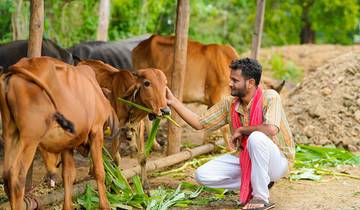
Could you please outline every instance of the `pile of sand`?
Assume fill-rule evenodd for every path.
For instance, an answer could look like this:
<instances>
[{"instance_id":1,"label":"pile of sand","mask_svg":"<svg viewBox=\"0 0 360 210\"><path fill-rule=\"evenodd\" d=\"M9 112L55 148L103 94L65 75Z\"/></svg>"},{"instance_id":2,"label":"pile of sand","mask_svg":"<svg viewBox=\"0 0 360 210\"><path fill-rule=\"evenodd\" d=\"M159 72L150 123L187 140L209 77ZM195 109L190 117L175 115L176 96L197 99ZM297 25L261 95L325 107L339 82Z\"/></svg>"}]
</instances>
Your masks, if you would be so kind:
<instances>
[{"instance_id":1,"label":"pile of sand","mask_svg":"<svg viewBox=\"0 0 360 210\"><path fill-rule=\"evenodd\" d=\"M296 141L297 143L323 145L333 144L337 146L354 151L360 151L360 50L355 50L348 53L332 59L305 77L304 80L293 89L284 100L285 110Z\"/></svg>"}]
</instances>

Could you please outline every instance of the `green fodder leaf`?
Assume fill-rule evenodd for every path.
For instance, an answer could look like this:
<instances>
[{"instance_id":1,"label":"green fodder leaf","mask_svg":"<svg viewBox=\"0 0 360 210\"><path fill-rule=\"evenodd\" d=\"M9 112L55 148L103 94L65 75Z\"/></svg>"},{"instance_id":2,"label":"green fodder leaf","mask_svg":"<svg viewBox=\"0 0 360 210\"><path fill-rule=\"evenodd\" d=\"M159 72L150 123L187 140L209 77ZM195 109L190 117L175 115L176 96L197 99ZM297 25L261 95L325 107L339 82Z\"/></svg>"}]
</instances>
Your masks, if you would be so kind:
<instances>
[{"instance_id":1,"label":"green fodder leaf","mask_svg":"<svg viewBox=\"0 0 360 210\"><path fill-rule=\"evenodd\" d=\"M293 172L290 176L290 179L293 180L308 180L319 181L321 177L322 176L316 175L316 170L314 169L310 169L306 168L298 171Z\"/></svg>"},{"instance_id":2,"label":"green fodder leaf","mask_svg":"<svg viewBox=\"0 0 360 210\"><path fill-rule=\"evenodd\" d=\"M156 135L157 132L159 127L160 121L160 119L158 118L156 118L153 123L152 126L151 131L149 136L148 134L148 138L145 146L145 156L148 156L149 154L155 139Z\"/></svg>"},{"instance_id":3,"label":"green fodder leaf","mask_svg":"<svg viewBox=\"0 0 360 210\"><path fill-rule=\"evenodd\" d=\"M218 194L224 194L228 192L228 190L227 189L217 188L212 188L204 186L203 187L202 191L210 192ZM181 186L185 189L197 190L199 186L198 185L187 182L181 182Z\"/></svg>"},{"instance_id":4,"label":"green fodder leaf","mask_svg":"<svg viewBox=\"0 0 360 210\"><path fill-rule=\"evenodd\" d=\"M139 109L149 113L152 113L152 110L148 108L143 106L127 100L121 98L117 98L117 100L119 100L121 102L126 104L130 106L133 106Z\"/></svg>"},{"instance_id":5,"label":"green fodder leaf","mask_svg":"<svg viewBox=\"0 0 360 210\"><path fill-rule=\"evenodd\" d=\"M99 199L97 194L91 184L87 184L86 186L85 193L77 198L77 202L79 205L87 210L91 210L98 206L99 204Z\"/></svg>"},{"instance_id":6,"label":"green fodder leaf","mask_svg":"<svg viewBox=\"0 0 360 210\"><path fill-rule=\"evenodd\" d=\"M357 156L345 150L336 148L329 148L313 146L303 145L296 145L296 155L295 166L296 168L307 167L331 166L332 167L339 165L360 165L360 156Z\"/></svg>"},{"instance_id":7,"label":"green fodder leaf","mask_svg":"<svg viewBox=\"0 0 360 210\"><path fill-rule=\"evenodd\" d=\"M107 150L103 147L103 158L105 171L106 175L106 180L109 182L107 183L115 192L119 193L123 191L127 193L132 193L132 190L127 180L123 175L120 170L115 164L111 157L111 156Z\"/></svg>"},{"instance_id":8,"label":"green fodder leaf","mask_svg":"<svg viewBox=\"0 0 360 210\"><path fill-rule=\"evenodd\" d=\"M144 192L140 178L137 174L136 176L132 177L132 180L134 185L135 193L142 196L146 196L146 194Z\"/></svg>"},{"instance_id":9,"label":"green fodder leaf","mask_svg":"<svg viewBox=\"0 0 360 210\"><path fill-rule=\"evenodd\" d=\"M189 196L190 200L191 199L198 197L203 190L204 188L204 186L198 186L197 190L195 192L191 192L191 194Z\"/></svg>"},{"instance_id":10,"label":"green fodder leaf","mask_svg":"<svg viewBox=\"0 0 360 210\"><path fill-rule=\"evenodd\" d=\"M152 113L152 110L148 108L143 106L127 100L121 98L117 98L117 100L130 106L134 106L134 107L146 112L151 113ZM170 117L170 115L165 115L161 117L164 118L165 118L175 125L175 126L180 127L180 126L175 120Z\"/></svg>"},{"instance_id":11,"label":"green fodder leaf","mask_svg":"<svg viewBox=\"0 0 360 210\"><path fill-rule=\"evenodd\" d=\"M175 125L175 126L180 127L181 127L175 120L170 117L170 115L164 115L163 117L165 118Z\"/></svg>"}]
</instances>

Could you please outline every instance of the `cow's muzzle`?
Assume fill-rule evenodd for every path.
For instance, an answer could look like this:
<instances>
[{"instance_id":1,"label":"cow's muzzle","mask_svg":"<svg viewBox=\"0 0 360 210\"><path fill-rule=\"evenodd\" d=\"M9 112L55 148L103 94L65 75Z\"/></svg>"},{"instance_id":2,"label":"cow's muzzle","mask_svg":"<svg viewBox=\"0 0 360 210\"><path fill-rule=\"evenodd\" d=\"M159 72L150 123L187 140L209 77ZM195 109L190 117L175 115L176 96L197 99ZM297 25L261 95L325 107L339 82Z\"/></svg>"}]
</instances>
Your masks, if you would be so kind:
<instances>
[{"instance_id":1,"label":"cow's muzzle","mask_svg":"<svg viewBox=\"0 0 360 210\"><path fill-rule=\"evenodd\" d=\"M160 110L163 116L164 115L170 115L171 113L171 109L168 107L164 108L160 109Z\"/></svg>"}]
</instances>

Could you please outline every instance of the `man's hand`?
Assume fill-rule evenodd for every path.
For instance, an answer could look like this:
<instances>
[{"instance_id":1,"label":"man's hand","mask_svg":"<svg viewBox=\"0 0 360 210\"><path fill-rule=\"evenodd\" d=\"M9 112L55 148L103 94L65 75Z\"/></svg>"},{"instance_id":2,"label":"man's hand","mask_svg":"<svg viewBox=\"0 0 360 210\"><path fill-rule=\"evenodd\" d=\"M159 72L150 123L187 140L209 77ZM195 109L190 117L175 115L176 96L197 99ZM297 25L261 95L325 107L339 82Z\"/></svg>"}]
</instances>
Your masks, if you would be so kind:
<instances>
[{"instance_id":1,"label":"man's hand","mask_svg":"<svg viewBox=\"0 0 360 210\"><path fill-rule=\"evenodd\" d=\"M241 140L243 136L243 135L240 128L236 129L236 130L232 136L231 140L232 146L233 147L237 149L238 150L242 149L241 148Z\"/></svg>"},{"instance_id":2,"label":"man's hand","mask_svg":"<svg viewBox=\"0 0 360 210\"><path fill-rule=\"evenodd\" d=\"M176 98L168 87L166 87L166 91L167 105L171 106L174 102L176 99Z\"/></svg>"}]
</instances>

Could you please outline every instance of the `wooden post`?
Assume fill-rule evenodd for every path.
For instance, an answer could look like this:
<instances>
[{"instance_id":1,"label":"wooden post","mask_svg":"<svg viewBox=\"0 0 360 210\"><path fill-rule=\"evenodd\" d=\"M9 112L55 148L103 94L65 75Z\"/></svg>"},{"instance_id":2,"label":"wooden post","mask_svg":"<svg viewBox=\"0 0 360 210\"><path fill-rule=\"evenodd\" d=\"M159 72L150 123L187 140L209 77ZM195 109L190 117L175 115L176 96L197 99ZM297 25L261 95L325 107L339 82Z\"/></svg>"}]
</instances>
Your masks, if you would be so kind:
<instances>
[{"instance_id":1,"label":"wooden post","mask_svg":"<svg viewBox=\"0 0 360 210\"><path fill-rule=\"evenodd\" d=\"M256 59L257 59L261 44L261 40L263 28L263 24L265 9L265 0L257 0L257 10L255 26L253 37L252 44L251 58Z\"/></svg>"},{"instance_id":2,"label":"wooden post","mask_svg":"<svg viewBox=\"0 0 360 210\"><path fill-rule=\"evenodd\" d=\"M30 7L30 13L31 11L30 20L30 24L28 48L28 54L27 52L28 57L32 58L33 57L37 57L41 56L42 40L43 32L44 10L44 4L43 0L31 0ZM32 179L33 163L32 163L28 171L26 179L26 185L25 190L28 191L31 189L32 185Z\"/></svg>"},{"instance_id":3,"label":"wooden post","mask_svg":"<svg viewBox=\"0 0 360 210\"><path fill-rule=\"evenodd\" d=\"M107 41L108 37L108 29L110 13L110 0L100 0L99 11L99 16L97 32L97 40L102 41Z\"/></svg>"},{"instance_id":4,"label":"wooden post","mask_svg":"<svg viewBox=\"0 0 360 210\"><path fill-rule=\"evenodd\" d=\"M186 68L187 47L188 41L189 13L190 8L189 4L189 0L178 0L177 10L176 29L176 36L174 52L173 72L172 73L171 89L175 96L182 102L183 89L184 79ZM169 123L168 136L168 143L167 154L169 155L174 154L180 151L181 137L181 129ZM173 111L173 117L175 121L179 121L180 117Z\"/></svg>"}]
</instances>

